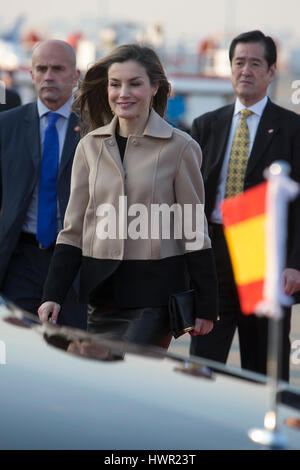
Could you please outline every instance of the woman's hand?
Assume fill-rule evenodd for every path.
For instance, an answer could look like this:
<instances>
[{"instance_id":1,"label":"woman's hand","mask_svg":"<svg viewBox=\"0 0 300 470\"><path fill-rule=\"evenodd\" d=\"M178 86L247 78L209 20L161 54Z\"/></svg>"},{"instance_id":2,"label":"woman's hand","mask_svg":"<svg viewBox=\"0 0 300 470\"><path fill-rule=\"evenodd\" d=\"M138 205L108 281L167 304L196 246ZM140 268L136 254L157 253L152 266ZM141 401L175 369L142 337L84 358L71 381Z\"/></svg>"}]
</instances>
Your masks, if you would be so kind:
<instances>
[{"instance_id":1,"label":"woman's hand","mask_svg":"<svg viewBox=\"0 0 300 470\"><path fill-rule=\"evenodd\" d=\"M201 335L205 335L209 333L212 331L214 324L212 320L197 318L196 317L194 329L192 330L190 334L193 336Z\"/></svg>"},{"instance_id":2,"label":"woman's hand","mask_svg":"<svg viewBox=\"0 0 300 470\"><path fill-rule=\"evenodd\" d=\"M51 323L56 324L57 322L59 312L61 308L61 307L58 303L51 301L46 301L48 302L44 302L39 308L38 311L38 315L41 321L43 322L47 322L50 315L51 315Z\"/></svg>"},{"instance_id":3,"label":"woman's hand","mask_svg":"<svg viewBox=\"0 0 300 470\"><path fill-rule=\"evenodd\" d=\"M294 294L300 290L300 271L296 269L290 268L286 268L283 273L283 278L284 288L285 294L290 295Z\"/></svg>"}]
</instances>

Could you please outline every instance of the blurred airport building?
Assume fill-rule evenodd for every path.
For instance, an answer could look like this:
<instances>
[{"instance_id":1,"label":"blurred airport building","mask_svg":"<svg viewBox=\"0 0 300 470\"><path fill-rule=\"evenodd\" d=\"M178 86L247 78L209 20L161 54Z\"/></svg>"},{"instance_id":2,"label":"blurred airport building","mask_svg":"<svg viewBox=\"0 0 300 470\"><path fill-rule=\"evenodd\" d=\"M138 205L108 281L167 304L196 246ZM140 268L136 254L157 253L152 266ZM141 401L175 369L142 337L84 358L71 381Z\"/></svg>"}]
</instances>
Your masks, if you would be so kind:
<instances>
[{"instance_id":1,"label":"blurred airport building","mask_svg":"<svg viewBox=\"0 0 300 470\"><path fill-rule=\"evenodd\" d=\"M29 73L32 49L37 42L44 39L57 38L67 40L76 49L78 66L83 75L89 66L117 45L132 42L144 42L156 49L163 62L172 86L167 113L168 120L173 124L188 131L195 116L229 103L233 98L233 90L231 85L228 49L231 39L236 34L221 33L202 38L192 45L181 40L176 44L169 44L164 32L163 27L160 23L141 24L133 22L117 22L92 19L88 21L83 19L80 30L69 31L63 24L57 25L58 30L45 28L33 29L25 17L19 16L9 30L0 32L0 78L9 86L15 87L21 96L23 104L35 98ZM284 48L277 38L279 54L278 73L269 94L277 103L300 113L300 47L296 41L289 40L288 48Z\"/></svg>"}]
</instances>

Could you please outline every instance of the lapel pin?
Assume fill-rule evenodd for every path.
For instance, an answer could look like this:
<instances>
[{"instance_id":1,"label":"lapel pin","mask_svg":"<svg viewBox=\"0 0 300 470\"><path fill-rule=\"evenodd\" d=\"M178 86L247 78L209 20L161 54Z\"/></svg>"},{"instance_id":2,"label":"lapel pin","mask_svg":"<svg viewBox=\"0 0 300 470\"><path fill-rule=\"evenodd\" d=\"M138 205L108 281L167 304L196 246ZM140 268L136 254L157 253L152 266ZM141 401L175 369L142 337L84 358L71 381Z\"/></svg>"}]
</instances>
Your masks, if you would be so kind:
<instances>
[{"instance_id":1,"label":"lapel pin","mask_svg":"<svg viewBox=\"0 0 300 470\"><path fill-rule=\"evenodd\" d=\"M80 131L80 127L79 126L75 126L74 129L75 132L79 132Z\"/></svg>"},{"instance_id":2,"label":"lapel pin","mask_svg":"<svg viewBox=\"0 0 300 470\"><path fill-rule=\"evenodd\" d=\"M268 132L270 134L274 132L274 129L269 129Z\"/></svg>"}]
</instances>

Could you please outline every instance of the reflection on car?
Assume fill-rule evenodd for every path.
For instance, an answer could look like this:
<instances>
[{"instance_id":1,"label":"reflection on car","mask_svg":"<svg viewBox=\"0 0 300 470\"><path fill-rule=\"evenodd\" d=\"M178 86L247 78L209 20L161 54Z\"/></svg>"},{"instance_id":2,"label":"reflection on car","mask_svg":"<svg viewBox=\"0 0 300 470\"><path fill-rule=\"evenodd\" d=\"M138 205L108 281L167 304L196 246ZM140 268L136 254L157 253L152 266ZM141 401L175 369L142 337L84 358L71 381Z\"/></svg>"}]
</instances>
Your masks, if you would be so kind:
<instances>
[{"instance_id":1,"label":"reflection on car","mask_svg":"<svg viewBox=\"0 0 300 470\"><path fill-rule=\"evenodd\" d=\"M62 449L149 450L256 449L267 448L257 442L258 432L266 431L264 421L269 406L270 388L267 377L200 358L183 356L155 348L104 340L81 330L40 322L37 317L19 309L4 299L0 297L0 343L5 346L5 361L0 362L1 391L0 410L0 449ZM278 389L278 432L282 438L281 447L300 450L300 389L280 381Z\"/></svg>"}]
</instances>

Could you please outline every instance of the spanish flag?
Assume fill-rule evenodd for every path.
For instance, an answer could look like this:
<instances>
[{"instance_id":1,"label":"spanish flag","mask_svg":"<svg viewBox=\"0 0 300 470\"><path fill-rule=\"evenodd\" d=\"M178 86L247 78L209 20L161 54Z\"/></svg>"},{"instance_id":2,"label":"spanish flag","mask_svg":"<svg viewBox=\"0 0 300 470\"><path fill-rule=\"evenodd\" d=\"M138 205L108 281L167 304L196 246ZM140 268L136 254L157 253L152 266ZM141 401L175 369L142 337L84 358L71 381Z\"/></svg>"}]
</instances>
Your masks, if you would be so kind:
<instances>
[{"instance_id":1,"label":"spanish flag","mask_svg":"<svg viewBox=\"0 0 300 470\"><path fill-rule=\"evenodd\" d=\"M266 252L265 248L266 230L266 201L267 187L268 183L264 182L248 190L241 194L224 200L221 207L223 217L224 231L232 263L233 270L238 290L241 308L244 314L250 314L255 312L257 304L263 299L264 282L266 270Z\"/></svg>"}]
</instances>

